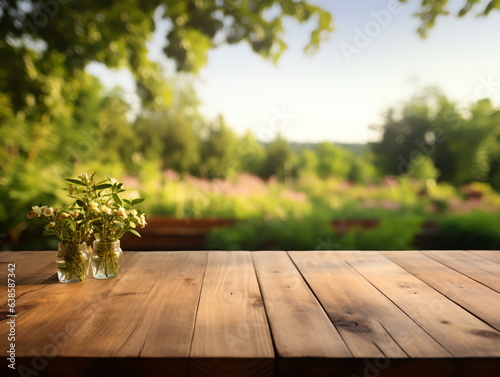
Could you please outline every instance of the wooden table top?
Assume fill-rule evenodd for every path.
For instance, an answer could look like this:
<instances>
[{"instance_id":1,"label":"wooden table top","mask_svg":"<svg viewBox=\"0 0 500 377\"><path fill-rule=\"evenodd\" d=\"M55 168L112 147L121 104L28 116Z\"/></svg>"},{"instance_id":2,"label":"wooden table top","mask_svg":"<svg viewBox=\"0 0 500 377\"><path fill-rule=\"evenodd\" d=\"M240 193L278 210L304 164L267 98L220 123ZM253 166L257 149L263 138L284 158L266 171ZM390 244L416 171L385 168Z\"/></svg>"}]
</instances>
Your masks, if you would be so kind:
<instances>
[{"instance_id":1,"label":"wooden table top","mask_svg":"<svg viewBox=\"0 0 500 377\"><path fill-rule=\"evenodd\" d=\"M160 373L164 376L437 376L475 376L496 374L500 368L500 252L494 251L256 251L124 252L122 272L119 277L109 280L88 279L81 283L59 284L55 272L55 252L0 252L2 309L0 335L2 349L8 334L7 263L16 263L16 364L42 375L61 376L137 376Z\"/></svg>"}]
</instances>

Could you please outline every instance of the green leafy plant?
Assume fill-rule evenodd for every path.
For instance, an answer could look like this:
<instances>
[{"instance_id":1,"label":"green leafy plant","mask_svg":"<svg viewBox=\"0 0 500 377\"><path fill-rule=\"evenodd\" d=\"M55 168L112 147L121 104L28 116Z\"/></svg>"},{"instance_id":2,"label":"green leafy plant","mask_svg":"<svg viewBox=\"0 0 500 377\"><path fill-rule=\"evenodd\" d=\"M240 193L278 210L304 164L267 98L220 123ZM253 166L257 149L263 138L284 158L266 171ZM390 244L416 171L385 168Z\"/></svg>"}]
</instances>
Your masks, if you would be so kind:
<instances>
[{"instance_id":1,"label":"green leafy plant","mask_svg":"<svg viewBox=\"0 0 500 377\"><path fill-rule=\"evenodd\" d=\"M133 207L141 203L145 200L140 197L132 200L122 198L121 194L125 191L123 184L109 177L105 180L98 182L94 182L95 172L91 175L84 173L76 179L65 179L70 185L68 189L70 197L74 199L76 204L85 212L94 231L95 242L92 259L92 266L94 277L103 278L117 277L120 266L121 250L117 243L124 234L129 232L140 237L139 233L134 229L143 228L147 225L144 213Z\"/></svg>"},{"instance_id":2,"label":"green leafy plant","mask_svg":"<svg viewBox=\"0 0 500 377\"><path fill-rule=\"evenodd\" d=\"M76 276L80 282L85 279L88 271L89 261L85 243L91 235L92 231L90 224L86 215L82 210L73 206L67 209L60 210L46 206L33 206L31 211L26 214L29 219L38 219L46 225L43 234L48 236L55 235L60 241L59 251L57 255L56 261L59 273L65 281L70 281ZM82 254L82 243L84 252Z\"/></svg>"},{"instance_id":3,"label":"green leafy plant","mask_svg":"<svg viewBox=\"0 0 500 377\"><path fill-rule=\"evenodd\" d=\"M43 234L49 236L54 235L59 239L62 244L80 244L87 241L92 232L88 219L82 210L73 206L67 209L58 209L46 206L33 206L31 211L27 212L27 219L38 219L45 224L45 228Z\"/></svg>"},{"instance_id":4,"label":"green leafy plant","mask_svg":"<svg viewBox=\"0 0 500 377\"><path fill-rule=\"evenodd\" d=\"M131 200L122 198L121 194L126 191L123 187L123 183L119 183L109 177L105 180L95 183L94 180L95 172L91 175L84 173L79 176L80 179L65 179L71 184L68 189L70 197L76 200L76 204L84 211L94 231L94 237L102 242L109 243L117 241L128 231L135 235L140 237L140 234L134 229L139 228L143 228L147 225L144 212L134 208L138 204L142 203L145 199L139 198Z\"/></svg>"}]
</instances>

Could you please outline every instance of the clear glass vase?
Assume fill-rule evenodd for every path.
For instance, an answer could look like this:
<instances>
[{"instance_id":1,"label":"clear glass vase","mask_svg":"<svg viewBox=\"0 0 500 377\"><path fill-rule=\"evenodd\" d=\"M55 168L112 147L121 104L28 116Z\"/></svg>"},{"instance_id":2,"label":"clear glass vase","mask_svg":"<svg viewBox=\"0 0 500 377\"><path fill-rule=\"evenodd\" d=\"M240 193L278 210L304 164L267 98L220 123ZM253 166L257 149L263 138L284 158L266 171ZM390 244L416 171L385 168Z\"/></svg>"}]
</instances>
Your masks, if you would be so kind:
<instances>
[{"instance_id":1,"label":"clear glass vase","mask_svg":"<svg viewBox=\"0 0 500 377\"><path fill-rule=\"evenodd\" d=\"M76 244L68 244L58 243L58 252L56 256L56 264L59 281L62 283L71 283L84 281L87 275L89 267L89 254L86 243Z\"/></svg>"},{"instance_id":2,"label":"clear glass vase","mask_svg":"<svg viewBox=\"0 0 500 377\"><path fill-rule=\"evenodd\" d=\"M121 260L123 252L120 246L120 241L110 242L102 242L99 240L95 240L93 244L93 252L91 258L92 272L95 279L110 279L116 277L119 273L121 264Z\"/></svg>"}]
</instances>

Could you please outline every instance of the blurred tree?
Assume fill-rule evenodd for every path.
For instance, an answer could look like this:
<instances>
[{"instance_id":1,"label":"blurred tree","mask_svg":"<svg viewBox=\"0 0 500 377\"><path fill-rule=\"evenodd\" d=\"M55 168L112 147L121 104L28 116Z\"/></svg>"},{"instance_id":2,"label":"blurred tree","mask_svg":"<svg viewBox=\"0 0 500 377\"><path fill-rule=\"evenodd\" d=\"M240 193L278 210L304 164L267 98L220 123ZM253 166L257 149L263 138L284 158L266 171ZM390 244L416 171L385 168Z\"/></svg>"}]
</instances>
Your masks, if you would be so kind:
<instances>
[{"instance_id":1,"label":"blurred tree","mask_svg":"<svg viewBox=\"0 0 500 377\"><path fill-rule=\"evenodd\" d=\"M162 121L166 123L166 133L162 135L163 149L163 166L177 171L183 173L194 170L196 165L200 162L200 154L199 137L192 124L186 117L184 112L176 112L172 114L168 111L165 117Z\"/></svg>"},{"instance_id":2,"label":"blurred tree","mask_svg":"<svg viewBox=\"0 0 500 377\"><path fill-rule=\"evenodd\" d=\"M168 97L168 91L160 75L158 65L149 61L147 57L147 43L156 27L154 19L155 14L170 25L165 37L168 43L164 49L165 55L174 61L179 71L196 72L206 63L208 49L224 43L233 44L243 41L249 43L253 51L275 62L286 47L283 37L283 18L291 17L301 23L317 17L316 25L306 49L316 49L325 35L332 30L332 18L328 12L305 1L286 0L252 1L242 3L236 0L224 1L188 0L112 0L104 2L97 0L65 0L63 5L56 1L13 0L0 2L0 53L4 62L0 71L0 92L7 94L15 113L29 104L28 93L45 106L44 111L49 111L55 97L68 90L72 90L67 79L81 75L87 64L93 61L104 63L108 67L128 67L135 77L138 93L145 104L162 105Z\"/></svg>"},{"instance_id":3,"label":"blurred tree","mask_svg":"<svg viewBox=\"0 0 500 377\"><path fill-rule=\"evenodd\" d=\"M370 153L365 153L364 155L354 158L353 162L347 178L351 181L362 184L370 184L376 182L379 175L377 170L373 162L374 156Z\"/></svg>"},{"instance_id":4,"label":"blurred tree","mask_svg":"<svg viewBox=\"0 0 500 377\"><path fill-rule=\"evenodd\" d=\"M239 170L247 172L257 175L261 174L265 158L265 151L263 147L252 132L248 131L239 139L238 145Z\"/></svg>"},{"instance_id":5,"label":"blurred tree","mask_svg":"<svg viewBox=\"0 0 500 377\"><path fill-rule=\"evenodd\" d=\"M494 108L489 100L480 100L468 107L459 110L457 106L436 89L430 89L415 97L403 106L402 111L390 110L384 124L381 128L382 137L380 142L372 144L372 149L376 156L378 167L386 174L402 175L407 173L411 176L418 163L417 159L425 158L425 171L430 172L434 167L439 173L439 179L458 185L475 180L493 180L496 176L500 136L500 111ZM433 168L429 167L432 159Z\"/></svg>"},{"instance_id":6,"label":"blurred tree","mask_svg":"<svg viewBox=\"0 0 500 377\"><path fill-rule=\"evenodd\" d=\"M438 17L450 15L447 7L449 0L421 0L421 7L415 15L421 20L421 24L417 31L422 37L426 37L428 32L435 24ZM500 9L500 2L497 0L488 0L484 1L478 0L461 0L464 4L456 16L462 17L469 13L472 9L480 4L483 5L482 11L477 12L477 16L487 16L494 9ZM409 2L408 0L398 0L403 3Z\"/></svg>"},{"instance_id":7,"label":"blurred tree","mask_svg":"<svg viewBox=\"0 0 500 377\"><path fill-rule=\"evenodd\" d=\"M139 148L138 139L126 114L130 111L130 106L123 100L120 90L116 90L105 97L103 103L103 107L98 116L98 125L101 136L101 143L96 143L88 145L89 151L95 150L94 156L96 160L104 164L112 164L110 163L121 164L127 170L132 171L134 167L133 155Z\"/></svg>"},{"instance_id":8,"label":"blurred tree","mask_svg":"<svg viewBox=\"0 0 500 377\"><path fill-rule=\"evenodd\" d=\"M314 150L307 148L301 151L298 157L298 162L297 167L299 174L304 175L317 175L318 163L319 165L318 157Z\"/></svg>"},{"instance_id":9,"label":"blurred tree","mask_svg":"<svg viewBox=\"0 0 500 377\"><path fill-rule=\"evenodd\" d=\"M77 96L94 88L94 79L84 71L89 62L100 62L111 68L128 68L135 78L138 95L142 101L142 107L148 110L163 109L171 102L171 90L158 64L148 60L147 44L156 28L155 18L169 25L165 36L167 43L163 53L173 61L178 71L197 72L205 63L208 50L221 44L249 43L254 51L265 58L276 61L285 48L283 20L290 17L302 23L312 19L316 19L316 27L311 36L307 49L316 49L326 34L332 30L331 14L307 2L290 0L257 2L189 0L130 0L120 1L74 0L56 1L10 0L0 2L0 53L3 63L0 67L0 129L5 140L0 147L7 163L0 166L0 176L6 175L6 169L16 165L14 160L20 159L32 164L38 163L41 156L59 152L60 144L71 150L63 156L58 156L57 162L63 157L66 171L74 167L66 162L80 163L82 156L89 157L90 153L80 153L73 141L82 142L79 134L72 119L75 108L81 108ZM151 130L151 124L141 118L136 126ZM97 143L103 138L93 135L95 129L86 135ZM62 130L70 128L72 132L66 135ZM77 117L94 115L82 112Z\"/></svg>"},{"instance_id":10,"label":"blurred tree","mask_svg":"<svg viewBox=\"0 0 500 377\"><path fill-rule=\"evenodd\" d=\"M498 154L492 162L489 176L488 180L491 184L491 185L496 191L500 191L500 159Z\"/></svg>"},{"instance_id":11,"label":"blurred tree","mask_svg":"<svg viewBox=\"0 0 500 377\"><path fill-rule=\"evenodd\" d=\"M324 142L317 145L317 154L319 162L317 170L318 174L321 178L334 177L341 179L345 179L350 171L353 158L352 153L345 149L328 142Z\"/></svg>"},{"instance_id":12,"label":"blurred tree","mask_svg":"<svg viewBox=\"0 0 500 377\"><path fill-rule=\"evenodd\" d=\"M2 200L0 206L0 244L0 248L9 247L7 242L2 242L2 235L8 235L9 242L17 242L21 234L28 226L24 213L32 206L42 203L60 204L66 196L53 189L61 187L61 177L72 173L75 164L85 163L95 157L95 148L101 147L103 137L97 128L97 119L102 107L103 100L99 81L89 76L84 76L76 91L72 93L73 102L70 111L63 111L54 118L46 114L41 115L39 122L33 120L39 113L34 97L29 99L29 107L14 114L9 105L3 107L5 96L0 95L0 146L0 196ZM59 107L55 103L54 110Z\"/></svg>"},{"instance_id":13,"label":"blurred tree","mask_svg":"<svg viewBox=\"0 0 500 377\"><path fill-rule=\"evenodd\" d=\"M184 77L177 77L173 82L173 91L174 95L172 103L166 111L163 111L158 121L164 123L165 133L160 134L163 145L163 166L167 168L173 169L181 173L190 172L194 172L199 173L197 166L200 161L200 131L206 127L204 118L199 112L199 106L200 102L197 96L191 81Z\"/></svg>"},{"instance_id":14,"label":"blurred tree","mask_svg":"<svg viewBox=\"0 0 500 377\"><path fill-rule=\"evenodd\" d=\"M436 168L433 161L431 157L420 155L413 159L410 166L409 170L406 174L408 177L423 181L431 180L435 180L439 177L439 172Z\"/></svg>"},{"instance_id":15,"label":"blurred tree","mask_svg":"<svg viewBox=\"0 0 500 377\"><path fill-rule=\"evenodd\" d=\"M387 113L384 125L378 129L383 133L380 142L371 144L372 149L376 157L376 164L384 175L402 175L407 173L411 167L412 160L416 157L421 155L428 156L435 152L435 141L431 140L432 133L432 126L430 118L434 115L432 109L437 108L436 104L437 100L441 95L436 89L430 88L415 96L408 102L404 104L401 110L390 109Z\"/></svg>"},{"instance_id":16,"label":"blurred tree","mask_svg":"<svg viewBox=\"0 0 500 377\"><path fill-rule=\"evenodd\" d=\"M222 115L218 115L220 116L209 126L207 138L201 145L201 152L202 160L200 166L200 172L203 177L210 178L225 178L229 176L238 169L237 146L237 138L234 132L226 123Z\"/></svg>"},{"instance_id":17,"label":"blurred tree","mask_svg":"<svg viewBox=\"0 0 500 377\"><path fill-rule=\"evenodd\" d=\"M144 160L151 161L160 161L163 155L164 148L163 141L163 137L166 133L167 124L163 120L163 112L158 111L153 113L141 113L135 121L133 126L135 133L138 137L139 146L138 151L139 153L136 158L139 162Z\"/></svg>"},{"instance_id":18,"label":"blurred tree","mask_svg":"<svg viewBox=\"0 0 500 377\"><path fill-rule=\"evenodd\" d=\"M454 154L456 170L453 183L462 184L473 180L486 181L490 175L490 166L497 156L500 145L498 138L499 134L500 111L496 110L488 99L483 99L472 105L470 109L470 117L462 122L462 125L450 134L450 150Z\"/></svg>"},{"instance_id":19,"label":"blurred tree","mask_svg":"<svg viewBox=\"0 0 500 377\"><path fill-rule=\"evenodd\" d=\"M274 175L278 177L281 180L285 180L291 173L291 164L292 152L289 143L279 134L276 139L265 146L266 156L262 171L262 177L267 179Z\"/></svg>"},{"instance_id":20,"label":"blurred tree","mask_svg":"<svg viewBox=\"0 0 500 377\"><path fill-rule=\"evenodd\" d=\"M438 110L431 120L432 124L431 130L427 135L428 146L427 144L428 151L427 155L431 156L435 166L439 171L439 180L443 181L452 182L456 181L457 165L457 157L453 150L453 145L458 135L455 133L465 125L464 112L459 109L457 104L451 101L443 95L439 95L436 99L435 106Z\"/></svg>"}]
</instances>

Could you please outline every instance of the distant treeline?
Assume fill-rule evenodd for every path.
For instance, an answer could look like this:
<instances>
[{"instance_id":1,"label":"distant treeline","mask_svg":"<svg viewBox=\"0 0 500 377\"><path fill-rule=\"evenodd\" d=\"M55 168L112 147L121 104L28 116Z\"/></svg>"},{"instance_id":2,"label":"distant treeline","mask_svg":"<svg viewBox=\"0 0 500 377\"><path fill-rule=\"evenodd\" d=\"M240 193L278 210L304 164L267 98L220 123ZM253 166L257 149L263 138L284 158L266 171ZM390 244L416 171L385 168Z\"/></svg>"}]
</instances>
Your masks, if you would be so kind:
<instances>
[{"instance_id":1,"label":"distant treeline","mask_svg":"<svg viewBox=\"0 0 500 377\"><path fill-rule=\"evenodd\" d=\"M388 175L405 175L418 179L433 179L459 185L472 181L486 181L499 190L500 186L500 111L487 99L478 100L465 108L447 98L436 89L425 90L400 107L388 110L384 124L378 125L381 141L369 144L301 143L288 142L279 134L270 143L261 143L251 131L239 137L220 115L216 120L209 120L200 114L196 95L190 84L175 85L173 100L168 108L142 111L131 115L131 109L118 90L106 93L98 81L94 81L86 90L76 93L72 113L44 125L13 117L11 120L13 127L4 130L0 144L3 163L0 170L4 176L20 173L16 167L31 165L37 170L58 169L64 174L70 174L79 166L106 166L108 171L133 175L140 172L145 161L156 161L159 169L169 169L205 178L226 178L241 171L252 173L266 179L272 176L285 180L304 175L315 175L323 178L334 177L360 183L374 183Z\"/></svg>"}]
</instances>

